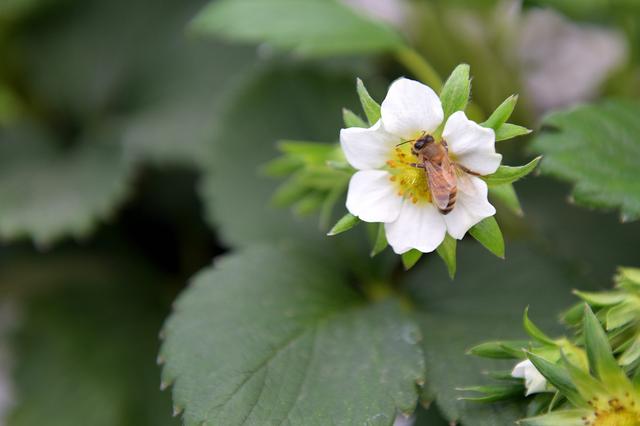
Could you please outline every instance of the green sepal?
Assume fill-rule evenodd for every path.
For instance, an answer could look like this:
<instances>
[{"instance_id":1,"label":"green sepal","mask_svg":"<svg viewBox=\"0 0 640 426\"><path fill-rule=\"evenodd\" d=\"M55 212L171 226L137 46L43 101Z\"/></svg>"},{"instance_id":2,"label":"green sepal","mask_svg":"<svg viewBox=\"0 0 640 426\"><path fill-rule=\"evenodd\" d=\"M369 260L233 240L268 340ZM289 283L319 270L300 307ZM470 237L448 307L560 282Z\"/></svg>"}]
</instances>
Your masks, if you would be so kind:
<instances>
[{"instance_id":1,"label":"green sepal","mask_svg":"<svg viewBox=\"0 0 640 426\"><path fill-rule=\"evenodd\" d=\"M477 402L484 402L489 403L518 398L522 397L524 394L524 386L521 384L517 384L504 384L494 385L476 386L457 388L458 391L475 392L483 394L482 396L472 397L460 397L459 400L465 400Z\"/></svg>"},{"instance_id":2,"label":"green sepal","mask_svg":"<svg viewBox=\"0 0 640 426\"><path fill-rule=\"evenodd\" d=\"M382 252L388 245L385 232L384 225L383 223L379 223L378 225L375 239L374 244L370 253L370 256L373 257Z\"/></svg>"},{"instance_id":3,"label":"green sepal","mask_svg":"<svg viewBox=\"0 0 640 426\"><path fill-rule=\"evenodd\" d=\"M638 301L630 298L609 309L606 314L606 329L609 331L623 326L640 318L640 307Z\"/></svg>"},{"instance_id":4,"label":"green sepal","mask_svg":"<svg viewBox=\"0 0 640 426\"><path fill-rule=\"evenodd\" d=\"M523 216L523 211L519 199L515 190L511 183L506 184L491 186L489 189L489 195L495 199L506 207L517 216Z\"/></svg>"},{"instance_id":5,"label":"green sepal","mask_svg":"<svg viewBox=\"0 0 640 426\"><path fill-rule=\"evenodd\" d=\"M298 158L290 156L282 156L270 161L261 168L261 173L267 176L272 177L285 177L293 173L298 170L304 166L304 162Z\"/></svg>"},{"instance_id":6,"label":"green sepal","mask_svg":"<svg viewBox=\"0 0 640 426\"><path fill-rule=\"evenodd\" d=\"M358 78L357 81L357 92L363 109L370 125L374 124L380 119L381 115L381 108L379 104L370 96L362 80Z\"/></svg>"},{"instance_id":7,"label":"green sepal","mask_svg":"<svg viewBox=\"0 0 640 426\"><path fill-rule=\"evenodd\" d=\"M616 386L623 385L629 381L618 365L613 353L605 332L600 323L589 306L585 303L583 323L583 330L586 348L590 369L603 382Z\"/></svg>"},{"instance_id":8,"label":"green sepal","mask_svg":"<svg viewBox=\"0 0 640 426\"><path fill-rule=\"evenodd\" d=\"M529 134L533 131L525 127L509 123L505 123L496 130L495 131L495 138L496 142L507 140L517 137Z\"/></svg>"},{"instance_id":9,"label":"green sepal","mask_svg":"<svg viewBox=\"0 0 640 426\"><path fill-rule=\"evenodd\" d=\"M498 130L501 126L507 122L511 115L514 110L518 100L518 95L513 94L509 97L499 106L495 110L486 121L480 124L481 126L494 129L494 131Z\"/></svg>"},{"instance_id":10,"label":"green sepal","mask_svg":"<svg viewBox=\"0 0 640 426\"><path fill-rule=\"evenodd\" d=\"M581 324L583 318L584 312L584 303L577 303L563 313L562 312L561 317L562 321L568 325L573 326L577 326Z\"/></svg>"},{"instance_id":11,"label":"green sepal","mask_svg":"<svg viewBox=\"0 0 640 426\"><path fill-rule=\"evenodd\" d=\"M299 216L307 216L315 212L320 209L323 205L326 197L324 193L315 191L308 193L292 205L292 209L295 214Z\"/></svg>"},{"instance_id":12,"label":"green sepal","mask_svg":"<svg viewBox=\"0 0 640 426\"><path fill-rule=\"evenodd\" d=\"M456 269L456 251L457 241L448 234L446 234L443 241L437 249L437 253L446 265L450 279L452 279L455 277Z\"/></svg>"},{"instance_id":13,"label":"green sepal","mask_svg":"<svg viewBox=\"0 0 640 426\"><path fill-rule=\"evenodd\" d=\"M440 94L440 98L444 113L444 121L452 114L457 111L464 111L469 100L471 88L471 82L469 77L470 69L469 64L459 64L453 71L445 83Z\"/></svg>"},{"instance_id":14,"label":"green sepal","mask_svg":"<svg viewBox=\"0 0 640 426\"><path fill-rule=\"evenodd\" d=\"M523 349L529 346L529 341L495 341L482 343L471 348L466 353L486 358L499 359L523 359L527 358Z\"/></svg>"},{"instance_id":15,"label":"green sepal","mask_svg":"<svg viewBox=\"0 0 640 426\"><path fill-rule=\"evenodd\" d=\"M500 185L508 183L512 183L524 177L532 172L536 167L542 158L541 156L538 156L525 165L521 166L500 166L496 172L483 178L489 186Z\"/></svg>"},{"instance_id":16,"label":"green sepal","mask_svg":"<svg viewBox=\"0 0 640 426\"><path fill-rule=\"evenodd\" d=\"M415 249L411 249L411 250L402 254L401 257L404 268L407 271L413 267L418 261L422 256L423 253Z\"/></svg>"},{"instance_id":17,"label":"green sepal","mask_svg":"<svg viewBox=\"0 0 640 426\"><path fill-rule=\"evenodd\" d=\"M583 418L590 415L592 411L585 409L572 409L566 410L555 411L541 416L523 419L518 421L517 423L522 426L583 426L584 422Z\"/></svg>"},{"instance_id":18,"label":"green sepal","mask_svg":"<svg viewBox=\"0 0 640 426\"><path fill-rule=\"evenodd\" d=\"M599 307L615 305L625 300L626 294L622 292L586 292L575 290L572 292L591 306Z\"/></svg>"},{"instance_id":19,"label":"green sepal","mask_svg":"<svg viewBox=\"0 0 640 426\"><path fill-rule=\"evenodd\" d=\"M348 231L361 222L359 218L355 216L350 213L347 213L340 219L338 221L333 227L327 234L329 236L333 236Z\"/></svg>"},{"instance_id":20,"label":"green sepal","mask_svg":"<svg viewBox=\"0 0 640 426\"><path fill-rule=\"evenodd\" d=\"M367 123L359 116L352 111L344 107L342 110L343 121L346 128L350 128L354 127L361 128L365 128L369 127Z\"/></svg>"},{"instance_id":21,"label":"green sepal","mask_svg":"<svg viewBox=\"0 0 640 426\"><path fill-rule=\"evenodd\" d=\"M470 235L488 250L498 257L504 259L505 255L505 246L503 236L495 217L491 216L491 217L486 218L474 226L469 231Z\"/></svg>"},{"instance_id":22,"label":"green sepal","mask_svg":"<svg viewBox=\"0 0 640 426\"><path fill-rule=\"evenodd\" d=\"M556 342L539 329L528 317L528 311L529 307L526 307L524 311L523 318L523 325L525 330L529 336L543 344L554 346L556 346Z\"/></svg>"},{"instance_id":23,"label":"green sepal","mask_svg":"<svg viewBox=\"0 0 640 426\"><path fill-rule=\"evenodd\" d=\"M567 370L572 381L583 399L587 401L592 399L595 396L599 397L606 396L607 392L600 382L593 377L587 372L578 367L569 361L563 352L561 350L561 358L564 366Z\"/></svg>"},{"instance_id":24,"label":"green sepal","mask_svg":"<svg viewBox=\"0 0 640 426\"><path fill-rule=\"evenodd\" d=\"M540 373L554 386L575 406L584 406L586 403L579 393L572 381L566 369L551 362L542 357L528 351L527 355L529 359Z\"/></svg>"},{"instance_id":25,"label":"green sepal","mask_svg":"<svg viewBox=\"0 0 640 426\"><path fill-rule=\"evenodd\" d=\"M640 336L636 336L635 338L618 358L618 363L623 366L629 366L637 362L640 358ZM635 367L637 371L640 371L640 368Z\"/></svg>"}]
</instances>

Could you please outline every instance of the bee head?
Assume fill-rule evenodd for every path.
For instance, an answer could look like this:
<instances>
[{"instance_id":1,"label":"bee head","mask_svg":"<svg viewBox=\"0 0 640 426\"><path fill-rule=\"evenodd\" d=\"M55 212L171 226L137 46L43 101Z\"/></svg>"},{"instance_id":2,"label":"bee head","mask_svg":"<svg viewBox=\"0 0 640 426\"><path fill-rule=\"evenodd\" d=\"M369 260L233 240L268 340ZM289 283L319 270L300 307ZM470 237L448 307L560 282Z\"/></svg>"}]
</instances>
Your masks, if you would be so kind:
<instances>
[{"instance_id":1,"label":"bee head","mask_svg":"<svg viewBox=\"0 0 640 426\"><path fill-rule=\"evenodd\" d=\"M415 151L419 151L425 147L426 145L434 142L434 138L430 135L426 135L424 136L419 138L414 144L413 148Z\"/></svg>"}]
</instances>

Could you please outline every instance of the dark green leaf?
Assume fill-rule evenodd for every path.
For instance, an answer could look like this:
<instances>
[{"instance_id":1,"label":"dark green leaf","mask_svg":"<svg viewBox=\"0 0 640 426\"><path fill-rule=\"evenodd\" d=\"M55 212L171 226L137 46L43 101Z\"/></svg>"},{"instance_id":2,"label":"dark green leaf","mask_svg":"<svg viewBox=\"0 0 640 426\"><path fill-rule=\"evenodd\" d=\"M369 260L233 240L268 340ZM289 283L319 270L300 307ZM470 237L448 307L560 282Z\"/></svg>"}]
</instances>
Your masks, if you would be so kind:
<instances>
[{"instance_id":1,"label":"dark green leaf","mask_svg":"<svg viewBox=\"0 0 640 426\"><path fill-rule=\"evenodd\" d=\"M359 223L360 223L360 219L357 217L349 213L347 213L337 222L327 234L327 235L332 236L348 231Z\"/></svg>"},{"instance_id":2,"label":"dark green leaf","mask_svg":"<svg viewBox=\"0 0 640 426\"><path fill-rule=\"evenodd\" d=\"M381 107L369 94L361 79L357 78L357 92L363 109L368 120L370 125L374 124L380 119L381 115Z\"/></svg>"},{"instance_id":3,"label":"dark green leaf","mask_svg":"<svg viewBox=\"0 0 640 426\"><path fill-rule=\"evenodd\" d=\"M494 174L483 177L489 186L512 183L526 176L534 170L542 157L536 157L526 165L513 167L514 166L500 166Z\"/></svg>"},{"instance_id":4,"label":"dark green leaf","mask_svg":"<svg viewBox=\"0 0 640 426\"><path fill-rule=\"evenodd\" d=\"M456 240L446 233L445 238L441 244L437 249L437 253L446 265L450 277L452 280L455 276L456 268L456 252L457 240Z\"/></svg>"},{"instance_id":5,"label":"dark green leaf","mask_svg":"<svg viewBox=\"0 0 640 426\"><path fill-rule=\"evenodd\" d=\"M370 256L373 257L382 252L388 245L385 232L384 224L380 223L377 227L376 236L374 244L371 251Z\"/></svg>"},{"instance_id":6,"label":"dark green leaf","mask_svg":"<svg viewBox=\"0 0 640 426\"><path fill-rule=\"evenodd\" d=\"M483 220L474 226L468 232L489 251L498 257L504 259L505 255L505 246L503 236L495 217L491 216Z\"/></svg>"},{"instance_id":7,"label":"dark green leaf","mask_svg":"<svg viewBox=\"0 0 640 426\"><path fill-rule=\"evenodd\" d=\"M640 145L638 137L640 133L640 103L629 101L608 101L594 105L588 105L552 114L544 120L547 130L537 136L532 145L532 149L545 155L545 160L541 167L541 171L574 184L572 196L576 203L583 206L607 209L619 208L623 222L640 218L640 182L637 178L637 160L640 156Z\"/></svg>"},{"instance_id":8,"label":"dark green leaf","mask_svg":"<svg viewBox=\"0 0 640 426\"><path fill-rule=\"evenodd\" d=\"M530 344L529 341L524 340L520 341L500 341L488 342L477 345L470 349L469 349L468 353L474 355L487 358L506 359L521 359L525 357L523 349L527 348Z\"/></svg>"},{"instance_id":9,"label":"dark green leaf","mask_svg":"<svg viewBox=\"0 0 640 426\"><path fill-rule=\"evenodd\" d=\"M174 312L167 322L161 355L166 361L163 372L163 383L173 383L174 403L185 409L183 419L186 426L200 425L204 422L229 426L247 424L324 424L328 422L341 425L367 424L390 425L398 412L410 413L414 410L417 397L416 382L423 380L423 365L417 327L403 314L397 301L390 300L376 304L366 304L332 265L323 264L321 258L306 256L300 249L280 250L271 246L258 246L220 261L216 267L201 272L177 301Z\"/></svg>"},{"instance_id":10,"label":"dark green leaf","mask_svg":"<svg viewBox=\"0 0 640 426\"><path fill-rule=\"evenodd\" d=\"M369 20L338 1L330 0L307 0L303 2L292 0L222 0L212 2L199 13L192 26L195 31L233 40L260 43L265 42L282 49L291 50L298 54L313 56L364 53L372 53L392 50L404 45L399 35L382 23Z\"/></svg>"},{"instance_id":11,"label":"dark green leaf","mask_svg":"<svg viewBox=\"0 0 640 426\"><path fill-rule=\"evenodd\" d=\"M481 396L465 396L461 398L464 400L475 402L483 402L488 403L506 400L508 399L521 398L525 390L523 384L502 384L498 385L475 386L462 388L457 389L466 392L476 392L482 394Z\"/></svg>"},{"instance_id":12,"label":"dark green leaf","mask_svg":"<svg viewBox=\"0 0 640 426\"><path fill-rule=\"evenodd\" d=\"M522 216L524 214L517 194L512 184L504 184L502 185L495 185L489 188L489 195L500 202L512 212L518 216Z\"/></svg>"},{"instance_id":13,"label":"dark green leaf","mask_svg":"<svg viewBox=\"0 0 640 426\"><path fill-rule=\"evenodd\" d=\"M469 76L470 68L468 64L460 64L453 71L445 83L440 94L445 120L452 114L457 111L464 111L469 100L471 88L471 82Z\"/></svg>"}]
</instances>

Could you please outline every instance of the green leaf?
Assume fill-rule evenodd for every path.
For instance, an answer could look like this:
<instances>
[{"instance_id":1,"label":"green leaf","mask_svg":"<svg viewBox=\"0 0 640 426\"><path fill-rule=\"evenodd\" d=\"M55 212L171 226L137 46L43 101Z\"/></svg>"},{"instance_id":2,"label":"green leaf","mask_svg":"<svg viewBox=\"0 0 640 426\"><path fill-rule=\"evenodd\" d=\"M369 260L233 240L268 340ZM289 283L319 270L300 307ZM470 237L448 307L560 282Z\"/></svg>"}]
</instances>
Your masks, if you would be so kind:
<instances>
[{"instance_id":1,"label":"green leaf","mask_svg":"<svg viewBox=\"0 0 640 426\"><path fill-rule=\"evenodd\" d=\"M0 236L5 239L14 239L27 236L40 246L48 246L65 236L86 237L98 223L113 215L116 209L125 199L132 176L131 164L123 158L122 147L111 140L117 133L109 129L98 130L85 136L68 150L56 147L56 140L32 128L29 132L16 129L0 132Z\"/></svg>"},{"instance_id":2,"label":"green leaf","mask_svg":"<svg viewBox=\"0 0 640 426\"><path fill-rule=\"evenodd\" d=\"M465 396L460 399L476 402L483 402L488 403L502 401L508 399L521 398L525 389L522 384L499 384L497 385L473 386L469 387L459 388L458 390L466 392L475 392L483 394L482 396Z\"/></svg>"},{"instance_id":3,"label":"green leaf","mask_svg":"<svg viewBox=\"0 0 640 426\"><path fill-rule=\"evenodd\" d=\"M411 249L410 251L406 252L401 255L402 262L405 270L409 270L419 261L423 254L423 253L415 249Z\"/></svg>"},{"instance_id":4,"label":"green leaf","mask_svg":"<svg viewBox=\"0 0 640 426\"><path fill-rule=\"evenodd\" d=\"M619 367L616 360L613 355L612 350L605 332L600 323L588 305L585 304L583 323L583 330L587 354L591 371L602 381L614 386L627 382L627 378Z\"/></svg>"},{"instance_id":5,"label":"green leaf","mask_svg":"<svg viewBox=\"0 0 640 426\"><path fill-rule=\"evenodd\" d=\"M529 134L533 131L525 127L509 123L505 123L498 128L495 132L496 142L502 141Z\"/></svg>"},{"instance_id":6,"label":"green leaf","mask_svg":"<svg viewBox=\"0 0 640 426\"><path fill-rule=\"evenodd\" d=\"M229 426L247 424L323 424L327 421L342 425L364 424L387 425L392 424L397 412L410 413L415 409L417 394L416 382L423 381L423 364L417 327L402 311L398 301L390 300L376 304L368 304L353 290L337 268L323 263L321 258L306 255L299 249L281 250L272 246L255 246L218 262L217 267L201 271L175 304L175 311L166 323L161 356L164 360L163 383L173 383L174 404L184 408L183 422L187 426L200 425L204 422Z\"/></svg>"},{"instance_id":7,"label":"green leaf","mask_svg":"<svg viewBox=\"0 0 640 426\"><path fill-rule=\"evenodd\" d=\"M586 402L579 393L572 381L570 376L566 369L549 361L544 358L533 353L528 353L528 358L534 365L539 372L554 386L575 406L584 406Z\"/></svg>"},{"instance_id":8,"label":"green leaf","mask_svg":"<svg viewBox=\"0 0 640 426\"><path fill-rule=\"evenodd\" d=\"M500 202L512 212L518 216L523 216L523 211L517 194L512 184L508 183L509 184L496 185L489 187L489 195Z\"/></svg>"},{"instance_id":9,"label":"green leaf","mask_svg":"<svg viewBox=\"0 0 640 426\"><path fill-rule=\"evenodd\" d=\"M318 228L317 221L313 218L293 220L290 212L274 207L270 202L276 188L282 183L278 180L267 179L255 171L281 154L275 143L285 135L296 140L333 140L341 123L335 113L345 104L345 94L352 93L352 77L338 78L307 69L268 69L261 70L243 85L228 102L219 119L220 124L209 154L203 159L204 171L198 190L203 200L206 221L217 230L218 236L228 247L237 247L256 241L276 241L289 240L304 241L324 252L334 251L339 242L328 238ZM238 143L238 128L243 128L242 139L256 141L251 149L247 149L246 144ZM287 102L282 102L282 95L287 92ZM357 97L351 96L352 104L357 104ZM308 103L309 98L314 99L313 105ZM333 149L336 144L329 144L328 148Z\"/></svg>"},{"instance_id":10,"label":"green leaf","mask_svg":"<svg viewBox=\"0 0 640 426\"><path fill-rule=\"evenodd\" d=\"M556 342L545 334L529 319L528 314L528 307L524 309L523 320L523 326L528 335L541 343L555 346Z\"/></svg>"},{"instance_id":11,"label":"green leaf","mask_svg":"<svg viewBox=\"0 0 640 426\"><path fill-rule=\"evenodd\" d=\"M575 294L583 300L588 303L592 306L598 307L615 305L625 300L627 296L624 292L620 292L612 291L595 293L597 292L589 292L574 290L574 294ZM583 313L581 310L581 314Z\"/></svg>"},{"instance_id":12,"label":"green leaf","mask_svg":"<svg viewBox=\"0 0 640 426\"><path fill-rule=\"evenodd\" d=\"M446 418L465 426L485 426L508 425L525 416L523 404L492 406L457 400L463 395L454 388L493 383L483 372L493 370L512 370L517 359L489 359L466 355L468 349L485 340L525 339L521 321L523 308L529 303L541 317L539 325L550 332L562 332L557 320L557 313L572 302L571 288L583 284L583 277L568 275L568 269L554 258L516 242L510 246L509 262L497 259L478 245L473 244L458 253L458 263L455 286L451 284L446 272L432 267L427 261L419 265L406 275L404 284L416 310L416 315L422 330L426 364L428 372L423 397L427 401L434 399ZM535 270L536 274L523 274L522 270Z\"/></svg>"},{"instance_id":13,"label":"green leaf","mask_svg":"<svg viewBox=\"0 0 640 426\"><path fill-rule=\"evenodd\" d=\"M348 231L361 222L359 218L355 216L350 213L347 213L337 222L327 234L329 236L333 236Z\"/></svg>"},{"instance_id":14,"label":"green leaf","mask_svg":"<svg viewBox=\"0 0 640 426\"><path fill-rule=\"evenodd\" d=\"M370 253L370 256L373 257L377 255L383 251L388 245L385 232L384 224L380 223L377 227L376 235L374 244Z\"/></svg>"},{"instance_id":15,"label":"green leaf","mask_svg":"<svg viewBox=\"0 0 640 426\"><path fill-rule=\"evenodd\" d=\"M628 221L640 218L640 182L637 178L637 160L640 156L640 144L637 136L640 132L640 123L637 118L640 114L640 103L631 101L606 101L598 104L587 105L551 114L544 121L547 130L537 136L531 145L532 149L545 155L545 160L540 168L542 172L575 184L571 197L578 204L586 207L608 209L619 208L622 221Z\"/></svg>"},{"instance_id":16,"label":"green leaf","mask_svg":"<svg viewBox=\"0 0 640 426\"><path fill-rule=\"evenodd\" d=\"M504 124L505 124L510 117L517 103L518 99L518 95L511 95L497 108L485 122L481 123L481 126L494 129L496 131Z\"/></svg>"},{"instance_id":17,"label":"green leaf","mask_svg":"<svg viewBox=\"0 0 640 426\"><path fill-rule=\"evenodd\" d=\"M523 419L518 422L519 425L528 426L584 426L584 418L592 414L592 410L586 409L568 409L566 410L561 410L552 412L541 416Z\"/></svg>"},{"instance_id":18,"label":"green leaf","mask_svg":"<svg viewBox=\"0 0 640 426\"><path fill-rule=\"evenodd\" d=\"M477 345L470 349L469 349L468 353L474 355L487 358L504 359L521 359L525 358L524 349L530 345L530 341L522 340L520 341L500 341L488 342Z\"/></svg>"},{"instance_id":19,"label":"green leaf","mask_svg":"<svg viewBox=\"0 0 640 426\"><path fill-rule=\"evenodd\" d=\"M362 80L358 78L357 81L357 92L363 109L368 120L370 125L374 124L380 119L381 115L381 108L379 104L370 96Z\"/></svg>"},{"instance_id":20,"label":"green leaf","mask_svg":"<svg viewBox=\"0 0 640 426\"><path fill-rule=\"evenodd\" d=\"M448 272L451 279L455 278L456 266L456 250L457 240L456 240L446 233L445 238L441 244L437 249L437 253L444 262L447 267Z\"/></svg>"},{"instance_id":21,"label":"green leaf","mask_svg":"<svg viewBox=\"0 0 640 426\"><path fill-rule=\"evenodd\" d=\"M503 236L495 217L491 216L483 220L471 228L469 232L474 238L488 250L499 258L504 259L505 255L505 246Z\"/></svg>"},{"instance_id":22,"label":"green leaf","mask_svg":"<svg viewBox=\"0 0 640 426\"><path fill-rule=\"evenodd\" d=\"M332 0L307 0L303 2L292 0L222 0L212 2L202 10L194 20L192 27L196 32L226 38L231 40L258 43L266 42L278 48L309 56L342 55L362 53L373 53L394 50L404 44L398 34L382 23L369 20L338 1Z\"/></svg>"},{"instance_id":23,"label":"green leaf","mask_svg":"<svg viewBox=\"0 0 640 426\"><path fill-rule=\"evenodd\" d=\"M158 347L157 334L168 306L160 294L172 290L154 275L150 275L138 266L106 257L104 252L97 256L85 248L81 252L50 255L24 259L22 268L37 263L39 274L25 274L15 259L3 266L2 287L5 293L9 284L19 287L19 300L20 318L12 338L13 379L16 405L9 414L6 424L13 426L47 425L52 426L86 425L97 426L176 426L180 423L172 417L170 395L158 388L159 369L154 362Z\"/></svg>"},{"instance_id":24,"label":"green leaf","mask_svg":"<svg viewBox=\"0 0 640 426\"><path fill-rule=\"evenodd\" d=\"M353 112L347 108L343 108L343 119L344 125L348 128L354 127L365 128L369 127L367 123L361 118Z\"/></svg>"},{"instance_id":25,"label":"green leaf","mask_svg":"<svg viewBox=\"0 0 640 426\"><path fill-rule=\"evenodd\" d=\"M468 64L460 64L453 71L445 83L440 94L440 98L444 112L444 118L445 120L452 114L457 111L463 111L465 110L470 97L471 83L469 76L470 68Z\"/></svg>"},{"instance_id":26,"label":"green leaf","mask_svg":"<svg viewBox=\"0 0 640 426\"><path fill-rule=\"evenodd\" d=\"M524 177L533 171L542 158L540 156L535 158L527 164L523 166L500 166L494 174L483 177L489 186L497 185L501 185L514 182Z\"/></svg>"}]
</instances>

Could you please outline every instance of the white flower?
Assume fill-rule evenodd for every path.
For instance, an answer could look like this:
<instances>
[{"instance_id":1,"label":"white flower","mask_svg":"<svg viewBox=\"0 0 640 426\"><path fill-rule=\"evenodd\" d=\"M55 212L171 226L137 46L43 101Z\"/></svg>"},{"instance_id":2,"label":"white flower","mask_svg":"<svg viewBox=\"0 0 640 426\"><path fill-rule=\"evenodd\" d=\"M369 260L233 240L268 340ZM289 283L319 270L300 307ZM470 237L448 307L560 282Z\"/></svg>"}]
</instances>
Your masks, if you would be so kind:
<instances>
[{"instance_id":1,"label":"white flower","mask_svg":"<svg viewBox=\"0 0 640 426\"><path fill-rule=\"evenodd\" d=\"M522 378L525 380L526 394L524 395L529 396L529 394L546 392L547 382L545 378L536 368L531 361L528 359L517 364L512 371L511 376L517 378Z\"/></svg>"},{"instance_id":2,"label":"white flower","mask_svg":"<svg viewBox=\"0 0 640 426\"><path fill-rule=\"evenodd\" d=\"M503 157L495 152L495 135L492 129L482 127L467 118L463 111L459 111L451 115L444 126L441 136L438 135L444 115L440 100L432 89L418 82L403 77L393 82L381 106L381 119L370 128L354 128L342 129L340 134L341 146L350 164L358 170L352 177L349 185L346 206L350 213L367 222L384 222L387 240L395 252L401 254L415 248L425 253L435 250L442 242L447 232L456 239L462 239L470 228L485 218L495 214L495 209L487 200L487 184L477 176L495 173ZM417 157L411 153L412 143L422 135L432 135L437 142L446 141L449 158L456 166L457 199L453 209L447 214L442 214L432 202L425 169L416 167ZM398 145L405 141L413 142ZM474 175L465 172L472 171Z\"/></svg>"}]
</instances>

